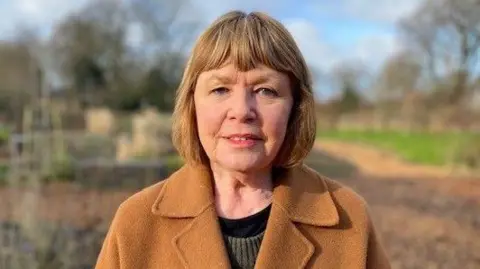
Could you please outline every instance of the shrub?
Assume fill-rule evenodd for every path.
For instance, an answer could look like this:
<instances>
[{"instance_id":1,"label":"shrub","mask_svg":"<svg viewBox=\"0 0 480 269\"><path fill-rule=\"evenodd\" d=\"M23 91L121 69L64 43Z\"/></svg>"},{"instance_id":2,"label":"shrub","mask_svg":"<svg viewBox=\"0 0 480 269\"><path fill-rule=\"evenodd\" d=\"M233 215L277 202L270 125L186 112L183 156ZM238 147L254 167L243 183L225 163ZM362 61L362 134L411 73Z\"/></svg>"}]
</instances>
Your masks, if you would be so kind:
<instances>
[{"instance_id":1,"label":"shrub","mask_svg":"<svg viewBox=\"0 0 480 269\"><path fill-rule=\"evenodd\" d=\"M453 163L464 166L470 169L480 169L480 135L473 135L468 138L461 141L457 146L454 151L453 156Z\"/></svg>"},{"instance_id":2,"label":"shrub","mask_svg":"<svg viewBox=\"0 0 480 269\"><path fill-rule=\"evenodd\" d=\"M9 165L4 163L0 163L0 186L2 186L7 184L7 180L9 169Z\"/></svg>"},{"instance_id":3,"label":"shrub","mask_svg":"<svg viewBox=\"0 0 480 269\"><path fill-rule=\"evenodd\" d=\"M7 127L3 126L0 126L0 145L4 145L4 144L8 143L10 136L10 131Z\"/></svg>"},{"instance_id":4,"label":"shrub","mask_svg":"<svg viewBox=\"0 0 480 269\"><path fill-rule=\"evenodd\" d=\"M74 161L73 157L64 152L59 152L53 156L52 162L49 170L45 178L46 181L70 181L74 179L75 173Z\"/></svg>"},{"instance_id":5,"label":"shrub","mask_svg":"<svg viewBox=\"0 0 480 269\"><path fill-rule=\"evenodd\" d=\"M71 143L69 151L75 159L105 158L113 158L115 155L115 147L114 142L112 138L104 135L88 134L88 135Z\"/></svg>"}]
</instances>

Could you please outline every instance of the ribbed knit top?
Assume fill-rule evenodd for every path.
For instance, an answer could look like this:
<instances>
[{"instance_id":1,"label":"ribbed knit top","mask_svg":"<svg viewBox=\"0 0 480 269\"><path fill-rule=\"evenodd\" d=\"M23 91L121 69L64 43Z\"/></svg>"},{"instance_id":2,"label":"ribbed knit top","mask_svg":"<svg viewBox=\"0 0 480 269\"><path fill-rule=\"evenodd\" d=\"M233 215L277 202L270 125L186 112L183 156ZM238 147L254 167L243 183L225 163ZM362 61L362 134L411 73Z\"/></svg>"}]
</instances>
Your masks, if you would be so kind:
<instances>
[{"instance_id":1,"label":"ribbed knit top","mask_svg":"<svg viewBox=\"0 0 480 269\"><path fill-rule=\"evenodd\" d=\"M253 269L257 258L260 247L265 231L270 213L271 205L254 214L241 219L233 219L219 218L220 223L226 248L228 252L229 258L233 269Z\"/></svg>"},{"instance_id":2,"label":"ribbed knit top","mask_svg":"<svg viewBox=\"0 0 480 269\"><path fill-rule=\"evenodd\" d=\"M232 269L253 269L257 258L264 232L263 232L255 236L244 238L240 238L224 235L224 238L232 267Z\"/></svg>"}]
</instances>

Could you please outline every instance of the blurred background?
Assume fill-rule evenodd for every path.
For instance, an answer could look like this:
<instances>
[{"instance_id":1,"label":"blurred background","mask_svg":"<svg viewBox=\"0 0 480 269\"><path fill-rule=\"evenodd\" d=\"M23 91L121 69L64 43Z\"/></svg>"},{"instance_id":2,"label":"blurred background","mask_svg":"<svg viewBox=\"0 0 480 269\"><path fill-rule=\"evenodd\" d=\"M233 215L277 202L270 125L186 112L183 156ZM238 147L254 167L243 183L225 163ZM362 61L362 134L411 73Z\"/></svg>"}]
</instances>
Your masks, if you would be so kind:
<instances>
[{"instance_id":1,"label":"blurred background","mask_svg":"<svg viewBox=\"0 0 480 269\"><path fill-rule=\"evenodd\" d=\"M318 139L307 162L318 171L355 189L366 199L395 268L480 268L480 55L480 0L413 0L261 1L137 0L71 1L49 0L0 0L0 268L84 269L93 267L112 217L119 204L131 194L166 177L183 164L171 144L170 133L174 94L193 43L201 31L218 16L231 9L263 10L283 22L297 41L312 72L317 103Z\"/></svg>"}]
</instances>

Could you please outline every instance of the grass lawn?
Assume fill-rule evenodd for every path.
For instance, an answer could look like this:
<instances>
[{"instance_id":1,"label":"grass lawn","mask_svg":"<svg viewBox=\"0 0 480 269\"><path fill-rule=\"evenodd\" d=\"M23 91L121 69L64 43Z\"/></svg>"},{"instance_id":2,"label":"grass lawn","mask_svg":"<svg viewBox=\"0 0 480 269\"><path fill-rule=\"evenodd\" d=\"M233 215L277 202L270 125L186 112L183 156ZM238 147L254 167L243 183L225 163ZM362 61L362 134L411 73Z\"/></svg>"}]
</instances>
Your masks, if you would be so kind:
<instances>
[{"instance_id":1,"label":"grass lawn","mask_svg":"<svg viewBox=\"0 0 480 269\"><path fill-rule=\"evenodd\" d=\"M462 146L472 139L479 142L474 145L479 148L480 138L480 134L462 133L423 133L419 132L415 133L404 133L396 131L371 131L341 130L337 131L331 130L323 131L317 131L317 137L327 139L361 143L377 147L394 152L407 161L415 163L438 165L450 164L455 157Z\"/></svg>"}]
</instances>

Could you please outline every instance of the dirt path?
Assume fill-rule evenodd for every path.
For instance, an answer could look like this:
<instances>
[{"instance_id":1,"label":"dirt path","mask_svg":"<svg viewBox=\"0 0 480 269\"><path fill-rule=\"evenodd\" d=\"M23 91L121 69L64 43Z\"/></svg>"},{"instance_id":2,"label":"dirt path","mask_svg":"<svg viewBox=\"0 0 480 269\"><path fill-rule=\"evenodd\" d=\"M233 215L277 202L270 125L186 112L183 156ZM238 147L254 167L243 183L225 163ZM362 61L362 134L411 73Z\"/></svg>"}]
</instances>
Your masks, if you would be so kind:
<instances>
[{"instance_id":1,"label":"dirt path","mask_svg":"<svg viewBox=\"0 0 480 269\"><path fill-rule=\"evenodd\" d=\"M453 193L471 198L480 201L480 175L474 175L458 169L437 167L438 166L420 165L406 162L389 152L383 151L369 146L343 142L335 141L318 141L314 147L315 149L344 160L351 163L357 168L359 173L366 177L370 176L381 179L404 178L419 180L423 180L433 188L437 188L440 191Z\"/></svg>"},{"instance_id":2,"label":"dirt path","mask_svg":"<svg viewBox=\"0 0 480 269\"><path fill-rule=\"evenodd\" d=\"M352 162L361 170L362 174L366 174L381 177L433 177L449 177L463 173L457 169L447 168L440 168L435 166L419 165L408 163L402 160L393 154L373 147L358 144L335 141L322 141L315 143L315 148L336 156L344 158L348 161Z\"/></svg>"},{"instance_id":3,"label":"dirt path","mask_svg":"<svg viewBox=\"0 0 480 269\"><path fill-rule=\"evenodd\" d=\"M382 237L392 261L393 268L403 269L430 268L440 269L461 268L480 268L480 197L480 179L460 176L448 169L408 164L388 153L382 152L373 148L340 142L322 141L315 145L313 154L310 158L311 162L318 170L330 173L332 177L353 188L365 198L370 206L375 223ZM342 170L349 170L349 173L335 173Z\"/></svg>"},{"instance_id":4,"label":"dirt path","mask_svg":"<svg viewBox=\"0 0 480 269\"><path fill-rule=\"evenodd\" d=\"M461 196L448 192L443 192L436 188L433 188L423 180L413 180L400 178L385 180L371 176L365 177L360 175L354 178L346 179L341 179L341 181L354 189L366 199L371 209L376 226L381 235L393 264L393 268L406 269L440 268L444 269L457 268L480 268L480 217L480 202L472 197Z\"/></svg>"}]
</instances>

